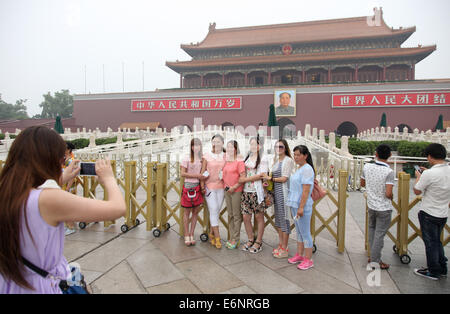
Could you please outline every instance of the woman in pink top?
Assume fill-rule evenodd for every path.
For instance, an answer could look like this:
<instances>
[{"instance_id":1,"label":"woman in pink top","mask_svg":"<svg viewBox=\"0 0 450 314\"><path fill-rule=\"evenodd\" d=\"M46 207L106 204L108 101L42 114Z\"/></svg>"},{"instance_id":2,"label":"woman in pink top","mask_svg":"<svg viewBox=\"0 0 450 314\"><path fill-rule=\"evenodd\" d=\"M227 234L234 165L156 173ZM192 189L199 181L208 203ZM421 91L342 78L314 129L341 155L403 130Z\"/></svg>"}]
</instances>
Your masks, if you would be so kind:
<instances>
[{"instance_id":1,"label":"woman in pink top","mask_svg":"<svg viewBox=\"0 0 450 314\"><path fill-rule=\"evenodd\" d=\"M231 237L226 246L230 249L234 249L239 245L240 239L240 231L242 222L241 205L241 198L243 190L243 184L238 182L240 178L245 178L246 174L245 165L242 158L238 157L239 151L237 141L232 140L228 142L226 152L226 163L223 169L223 179L225 187L225 198L227 206L229 229Z\"/></svg>"},{"instance_id":2,"label":"woman in pink top","mask_svg":"<svg viewBox=\"0 0 450 314\"><path fill-rule=\"evenodd\" d=\"M200 181L207 179L202 174L201 170L205 165L206 161L202 157L202 142L197 138L191 139L190 148L190 154L181 161L181 176L185 178L182 192L181 205L184 210L183 220L184 224L185 244L188 246L195 244L194 233L200 207L203 203L203 198L200 186ZM188 217L192 214L191 218Z\"/></svg>"},{"instance_id":3,"label":"woman in pink top","mask_svg":"<svg viewBox=\"0 0 450 314\"><path fill-rule=\"evenodd\" d=\"M206 165L202 170L202 175L206 169L208 173L205 183L207 188L204 191L210 216L210 223L211 229L209 237L210 237L212 245L219 249L221 248L221 243L219 229L219 215L222 208L224 197L224 187L222 178L223 174L222 170L225 164L225 156L223 147L224 145L224 140L222 136L217 134L212 139L212 152L204 154L204 158L206 161Z\"/></svg>"}]
</instances>

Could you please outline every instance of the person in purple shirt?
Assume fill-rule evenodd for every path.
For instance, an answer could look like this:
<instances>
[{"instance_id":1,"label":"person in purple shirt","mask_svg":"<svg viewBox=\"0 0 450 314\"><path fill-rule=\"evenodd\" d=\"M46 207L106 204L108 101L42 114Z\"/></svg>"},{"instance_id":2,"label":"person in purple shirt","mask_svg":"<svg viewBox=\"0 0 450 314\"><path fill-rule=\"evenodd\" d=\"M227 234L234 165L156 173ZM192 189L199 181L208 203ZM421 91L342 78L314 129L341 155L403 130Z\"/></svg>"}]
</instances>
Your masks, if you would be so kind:
<instances>
[{"instance_id":1,"label":"person in purple shirt","mask_svg":"<svg viewBox=\"0 0 450 314\"><path fill-rule=\"evenodd\" d=\"M0 176L0 232L2 239L0 243L0 294L36 293L41 294L58 294L63 293L59 287L60 281L68 279L70 273L67 261L63 255L64 245L64 222L79 221L90 222L116 219L125 214L126 206L108 160L98 160L95 166L99 182L103 185L108 196L107 201L82 198L59 188L65 183L75 178L80 169L76 160L62 173L66 144L59 134L45 126L34 126L26 129L19 134L13 143ZM50 274L45 278L23 265L23 258L40 268Z\"/></svg>"}]
</instances>

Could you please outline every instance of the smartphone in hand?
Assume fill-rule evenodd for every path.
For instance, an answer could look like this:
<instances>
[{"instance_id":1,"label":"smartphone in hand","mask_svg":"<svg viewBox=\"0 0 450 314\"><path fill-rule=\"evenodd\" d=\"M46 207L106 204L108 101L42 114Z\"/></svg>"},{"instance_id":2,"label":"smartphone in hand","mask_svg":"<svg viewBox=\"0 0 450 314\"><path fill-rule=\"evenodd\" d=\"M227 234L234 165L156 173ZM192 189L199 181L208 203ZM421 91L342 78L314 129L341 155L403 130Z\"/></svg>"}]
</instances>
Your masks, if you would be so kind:
<instances>
[{"instance_id":1,"label":"smartphone in hand","mask_svg":"<svg viewBox=\"0 0 450 314\"><path fill-rule=\"evenodd\" d=\"M80 165L81 170L80 171L80 175L89 176L96 176L95 165L95 163L93 162L81 162Z\"/></svg>"},{"instance_id":2,"label":"smartphone in hand","mask_svg":"<svg viewBox=\"0 0 450 314\"><path fill-rule=\"evenodd\" d=\"M417 165L414 165L415 170L416 170L420 173L422 173L423 172L421 168Z\"/></svg>"}]
</instances>

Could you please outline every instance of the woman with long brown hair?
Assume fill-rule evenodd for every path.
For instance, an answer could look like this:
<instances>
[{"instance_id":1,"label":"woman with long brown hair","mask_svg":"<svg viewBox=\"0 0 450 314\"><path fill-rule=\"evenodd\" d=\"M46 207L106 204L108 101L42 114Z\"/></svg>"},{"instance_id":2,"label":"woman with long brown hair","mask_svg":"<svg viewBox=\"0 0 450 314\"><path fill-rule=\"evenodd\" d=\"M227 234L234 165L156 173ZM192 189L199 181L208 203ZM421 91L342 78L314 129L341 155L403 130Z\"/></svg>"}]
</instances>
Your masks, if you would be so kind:
<instances>
[{"instance_id":1,"label":"woman with long brown hair","mask_svg":"<svg viewBox=\"0 0 450 314\"><path fill-rule=\"evenodd\" d=\"M41 126L34 126L26 129L19 134L12 145L0 176L0 232L1 236L0 247L0 294L17 293L61 293L59 282L68 278L69 272L67 262L63 255L64 245L64 221L81 221L90 222L116 219L125 214L126 206L121 192L112 171L109 160L97 160L95 167L99 182L103 185L108 196L106 201L83 198L60 189L61 185L76 177L79 171L78 162L74 162L62 173L66 144L59 134L49 128ZM44 278L24 265L24 259L50 274Z\"/></svg>"},{"instance_id":2,"label":"woman with long brown hair","mask_svg":"<svg viewBox=\"0 0 450 314\"><path fill-rule=\"evenodd\" d=\"M198 214L200 209L200 205L202 205L204 200L201 190L200 182L207 179L201 173L202 168L206 166L206 162L203 158L202 143L199 138L193 138L190 143L190 155L183 159L181 163L181 176L185 178L181 198L181 205L184 211L183 219L185 238L185 244L188 246L195 245L196 241L194 239L194 233L198 218Z\"/></svg>"},{"instance_id":3,"label":"woman with long brown hair","mask_svg":"<svg viewBox=\"0 0 450 314\"><path fill-rule=\"evenodd\" d=\"M289 209L286 205L289 190L288 185L288 181L293 171L295 165L291 155L288 143L285 139L281 139L275 143L275 157L274 164L272 168L272 177L266 175L265 179L274 181L274 198L275 220L275 225L279 235L279 244L277 248L273 250L273 256L276 258L288 258L288 240L291 229L290 228Z\"/></svg>"}]
</instances>

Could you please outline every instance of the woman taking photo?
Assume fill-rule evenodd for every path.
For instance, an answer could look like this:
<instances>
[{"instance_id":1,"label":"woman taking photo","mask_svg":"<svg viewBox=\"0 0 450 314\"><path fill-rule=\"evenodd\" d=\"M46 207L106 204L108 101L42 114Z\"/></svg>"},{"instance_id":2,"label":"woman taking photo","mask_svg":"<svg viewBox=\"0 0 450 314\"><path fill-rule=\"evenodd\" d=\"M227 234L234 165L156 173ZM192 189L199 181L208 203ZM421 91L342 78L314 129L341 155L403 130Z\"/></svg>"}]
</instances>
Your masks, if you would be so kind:
<instances>
[{"instance_id":1,"label":"woman taking photo","mask_svg":"<svg viewBox=\"0 0 450 314\"><path fill-rule=\"evenodd\" d=\"M203 203L203 198L201 190L200 181L207 179L202 175L201 171L206 162L202 157L202 142L197 138L193 138L190 143L190 153L188 157L183 159L181 163L181 176L185 178L181 200L181 205L184 210L183 218L185 238L185 244L189 246L193 245L197 242L194 239L194 233L197 222L200 207Z\"/></svg>"},{"instance_id":2,"label":"woman taking photo","mask_svg":"<svg viewBox=\"0 0 450 314\"><path fill-rule=\"evenodd\" d=\"M310 226L313 202L311 195L313 190L315 174L312 158L310 153L307 147L303 145L299 145L294 148L294 159L299 168L291 177L289 181L290 182L289 193L287 204L291 209L292 216L294 219L297 236L297 251L296 255L287 261L291 264L295 264L300 263L297 269L306 270L314 266L312 259L313 241L310 231Z\"/></svg>"},{"instance_id":3,"label":"woman taking photo","mask_svg":"<svg viewBox=\"0 0 450 314\"><path fill-rule=\"evenodd\" d=\"M222 247L219 230L219 217L224 198L223 169L225 164L224 141L223 136L217 134L212 137L212 149L211 153L206 153L204 156L206 163L202 169L201 173L203 174L205 170L209 173L205 182L206 188L203 187L203 182L201 183L203 192L205 194L209 212L211 230L209 236L211 244L219 249Z\"/></svg>"},{"instance_id":4,"label":"woman taking photo","mask_svg":"<svg viewBox=\"0 0 450 314\"><path fill-rule=\"evenodd\" d=\"M241 200L241 208L245 229L247 233L248 239L247 243L243 245L242 250L251 252L252 253L259 253L262 249L262 241L264 230L264 215L266 207L264 200L264 189L262 184L262 180L265 174L268 170L268 164L266 159L262 158L259 138L252 138L250 141L250 151L244 161L246 170L246 177L240 179L239 182L244 184L244 188ZM255 240L252 223L252 217L253 213L257 222L257 236Z\"/></svg>"},{"instance_id":5,"label":"woman taking photo","mask_svg":"<svg viewBox=\"0 0 450 314\"><path fill-rule=\"evenodd\" d=\"M279 244L277 248L273 250L273 256L276 258L288 258L288 242L290 231L289 209L286 205L286 201L288 196L288 181L294 168L294 164L288 144L286 140L282 139L275 143L275 159L272 171L272 177L265 175L265 179L274 181L274 197L275 219L275 225L279 235Z\"/></svg>"},{"instance_id":6,"label":"woman taking photo","mask_svg":"<svg viewBox=\"0 0 450 314\"><path fill-rule=\"evenodd\" d=\"M241 207L241 199L243 188L239 180L245 177L245 166L243 160L238 156L239 152L237 141L232 140L227 143L226 152L226 162L223 171L223 179L225 187L225 197L227 208L229 227L230 238L225 245L230 249L236 249L240 242L240 231L242 222Z\"/></svg>"},{"instance_id":7,"label":"woman taking photo","mask_svg":"<svg viewBox=\"0 0 450 314\"><path fill-rule=\"evenodd\" d=\"M84 221L89 222L113 220L125 215L126 207L124 199L112 171L109 161L97 160L95 167L99 182L105 187L105 192L108 196L108 200L97 200L81 197L63 190L59 187L75 178L80 169L77 161L70 164L62 174L66 144L59 134L49 128L41 126L34 126L26 129L19 134L12 145L0 176L0 233L3 240L0 243L0 294L36 293L43 294L60 294L59 281L66 280L69 273L68 264L63 255L64 245L64 222ZM45 278L23 265L23 258L52 275Z\"/></svg>"}]
</instances>

